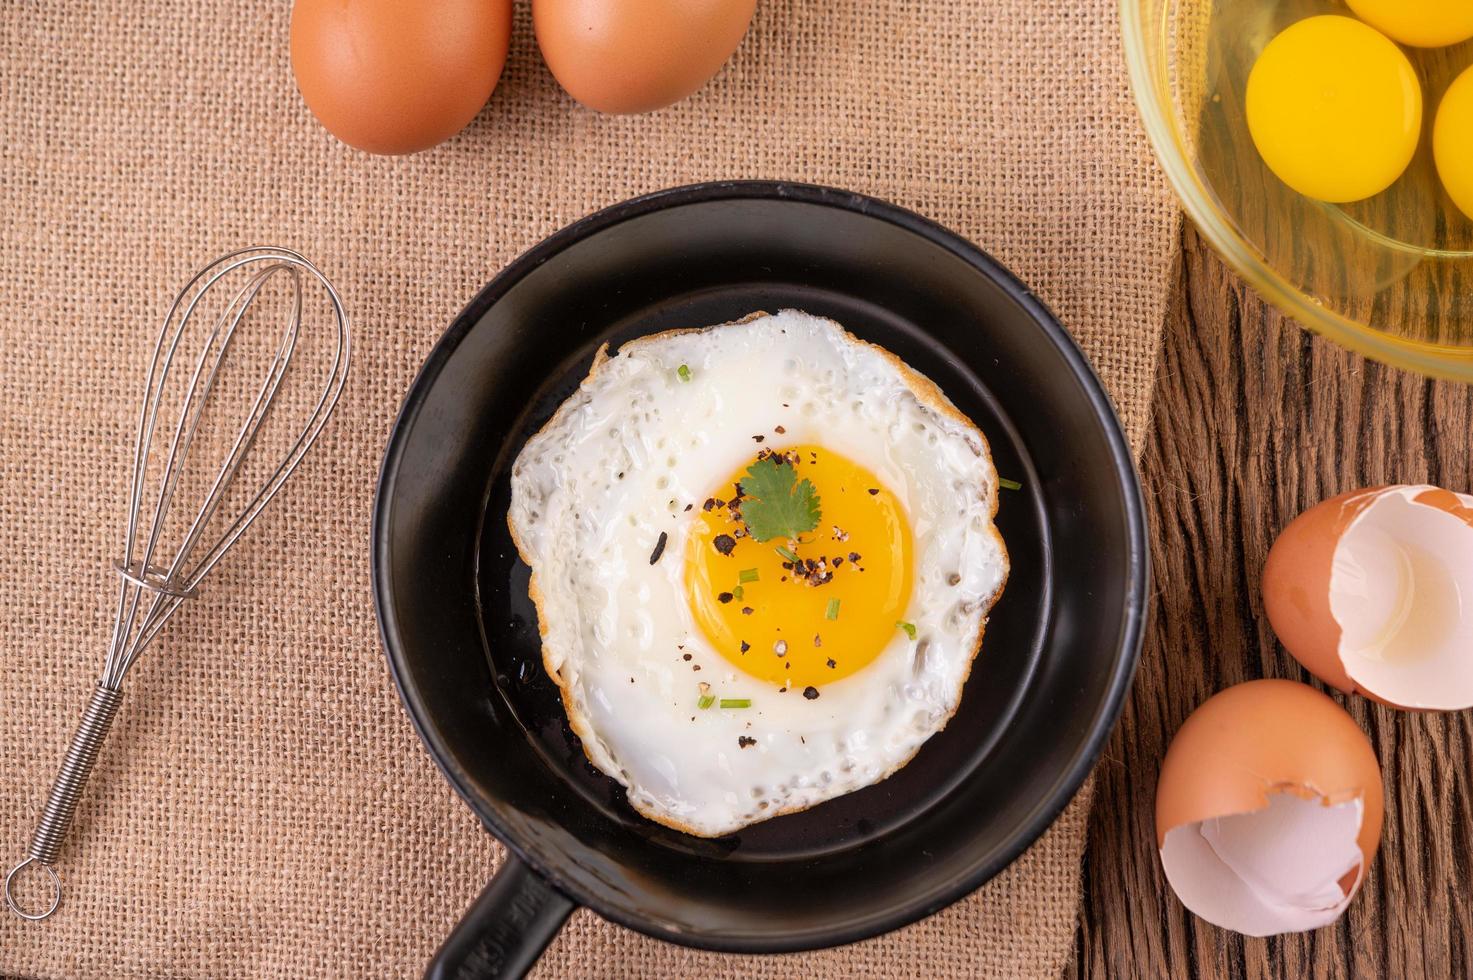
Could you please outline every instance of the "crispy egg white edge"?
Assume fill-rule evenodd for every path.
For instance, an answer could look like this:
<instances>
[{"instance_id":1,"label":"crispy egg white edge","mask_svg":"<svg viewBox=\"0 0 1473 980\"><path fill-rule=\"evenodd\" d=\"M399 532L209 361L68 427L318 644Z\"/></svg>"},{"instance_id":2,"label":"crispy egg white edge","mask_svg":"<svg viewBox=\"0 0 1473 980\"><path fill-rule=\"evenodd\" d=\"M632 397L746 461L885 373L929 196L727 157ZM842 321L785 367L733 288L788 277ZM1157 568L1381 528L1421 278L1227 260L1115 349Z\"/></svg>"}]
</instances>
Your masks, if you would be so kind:
<instances>
[{"instance_id":1,"label":"crispy egg white edge","mask_svg":"<svg viewBox=\"0 0 1473 980\"><path fill-rule=\"evenodd\" d=\"M925 742L945 728L959 707L964 688L981 647L990 611L1006 587L1011 568L1005 542L994 524L1000 497L988 439L978 426L947 398L939 386L884 347L856 338L835 321L796 310L780 310L780 314L793 313L827 325L844 345L871 351L887 362L922 407L961 426L977 446L992 485L983 487L982 501L988 504L986 532L991 536L999 566L999 580L991 595L979 603L970 637L961 641L968 652L950 702L932 730L924 737L914 741L907 754L896 758L893 765L869 781L834 794L778 807L734 825L706 828L686 823L664 808L648 803L631 791L628 801L641 815L657 823L696 837L720 837L775 817L798 812L889 778L912 760ZM522 454L592 400L590 391L604 366L618 357L673 337L713 332L767 319L773 314L757 310L740 319L706 327L672 329L630 340L611 356L608 343L601 346L579 388L560 404L552 416L526 443L512 467L512 502L507 518L510 535L522 561L530 567L529 595L536 609L544 670L558 689L571 730L578 736L586 757L600 771L630 790L630 781L622 775L620 766L588 720L589 714L577 703L575 685L563 676L557 650L547 641L552 627L546 608L546 598L539 582L539 563L516 519L521 495L518 467Z\"/></svg>"}]
</instances>

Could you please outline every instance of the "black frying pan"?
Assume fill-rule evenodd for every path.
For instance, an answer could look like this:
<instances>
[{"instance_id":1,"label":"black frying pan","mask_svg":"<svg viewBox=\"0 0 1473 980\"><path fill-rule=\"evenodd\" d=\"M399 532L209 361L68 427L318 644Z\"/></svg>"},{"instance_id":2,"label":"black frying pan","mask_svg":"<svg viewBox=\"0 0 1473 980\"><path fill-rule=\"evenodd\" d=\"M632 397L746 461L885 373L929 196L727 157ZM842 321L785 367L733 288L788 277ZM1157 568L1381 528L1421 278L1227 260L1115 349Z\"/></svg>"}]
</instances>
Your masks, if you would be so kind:
<instances>
[{"instance_id":1,"label":"black frying pan","mask_svg":"<svg viewBox=\"0 0 1473 980\"><path fill-rule=\"evenodd\" d=\"M1084 779L1119 709L1139 654L1148 574L1142 503L1129 451L1107 397L1074 342L1036 298L987 254L923 218L867 197L810 186L756 182L706 184L666 191L615 206L566 228L515 261L477 296L443 336L408 394L383 461L372 533L375 596L389 664L412 722L449 780L511 854L431 965L433 977L515 976L529 968L577 904L653 937L733 953L792 951L852 942L910 923L975 890L1040 836ZM703 326L789 306L835 318L860 337L879 342L934 380L989 436L999 472L1025 485L1004 495L998 521L1013 567L957 715L905 768L878 785L715 841L686 836L638 817L618 786L588 765L541 665L535 612L527 597L528 572L506 532L509 466L526 440L577 385L599 345L673 327Z\"/></svg>"}]
</instances>

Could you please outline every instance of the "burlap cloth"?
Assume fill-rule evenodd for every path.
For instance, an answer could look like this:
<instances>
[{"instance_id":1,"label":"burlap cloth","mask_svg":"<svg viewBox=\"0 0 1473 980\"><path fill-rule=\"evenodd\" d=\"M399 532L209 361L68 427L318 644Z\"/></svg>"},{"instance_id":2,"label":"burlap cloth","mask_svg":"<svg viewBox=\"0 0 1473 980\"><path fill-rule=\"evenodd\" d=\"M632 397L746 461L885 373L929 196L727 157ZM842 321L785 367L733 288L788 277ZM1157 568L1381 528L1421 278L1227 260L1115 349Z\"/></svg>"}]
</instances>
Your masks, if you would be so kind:
<instances>
[{"instance_id":1,"label":"burlap cloth","mask_svg":"<svg viewBox=\"0 0 1473 980\"><path fill-rule=\"evenodd\" d=\"M62 861L70 900L52 921L29 925L0 912L0 972L25 976L380 977L414 975L494 869L501 852L441 779L403 714L383 664L369 591L368 528L376 466L398 403L421 360L452 316L501 265L566 222L632 194L702 179L750 177L807 179L881 196L935 218L990 250L1038 290L1092 356L1138 445L1146 421L1176 215L1141 134L1123 70L1114 0L765 0L735 61L694 99L647 118L603 118L570 103L541 64L522 1L508 70L490 105L460 138L411 159L372 158L339 145L318 127L296 95L286 55L290 3L265 0L0 2L0 710L0 859L21 855L59 758L99 668L110 620L136 392L160 305L204 259L244 243L297 246L334 277L356 323L355 369L338 416L297 480L129 678L128 697ZM1055 976L1067 962L1075 933L1087 791L1032 850L978 894L924 923L866 944L801 957L741 958L694 952L645 939L580 912L548 953L541 972L561 976Z\"/></svg>"}]
</instances>

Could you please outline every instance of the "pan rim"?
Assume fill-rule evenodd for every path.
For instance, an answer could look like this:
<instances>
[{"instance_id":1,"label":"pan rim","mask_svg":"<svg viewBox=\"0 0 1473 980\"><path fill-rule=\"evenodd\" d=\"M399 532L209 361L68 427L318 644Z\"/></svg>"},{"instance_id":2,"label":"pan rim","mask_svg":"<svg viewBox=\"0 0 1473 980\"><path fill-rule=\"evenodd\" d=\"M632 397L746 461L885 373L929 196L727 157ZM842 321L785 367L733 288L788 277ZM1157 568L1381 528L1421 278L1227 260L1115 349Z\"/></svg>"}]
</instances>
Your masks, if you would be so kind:
<instances>
[{"instance_id":1,"label":"pan rim","mask_svg":"<svg viewBox=\"0 0 1473 980\"><path fill-rule=\"evenodd\" d=\"M463 308L433 347L404 396L383 454L373 508L370 569L380 638L394 685L414 729L444 777L498 841L566 896L613 922L643 934L690 947L733 953L782 953L824 948L860 941L916 922L972 893L1012 863L1050 827L1086 779L1117 721L1137 666L1144 637L1150 571L1145 507L1132 453L1111 400L1082 350L1052 312L1012 273L986 252L934 221L893 204L853 192L804 183L741 180L704 182L656 191L597 211L555 232L510 262ZM1124 504L1121 515L1127 540L1125 606L1108 683L1082 739L1048 793L1041 796L1005 846L965 874L947 878L924 896L839 926L771 933L692 931L609 902L582 887L520 842L454 759L418 689L408 680L409 670L394 611L387 555L395 481L410 429L433 384L463 340L496 302L531 272L572 245L623 222L658 211L699 203L746 200L785 200L854 212L893 224L955 255L1003 290L1050 341L1084 393L1102 430Z\"/></svg>"}]
</instances>

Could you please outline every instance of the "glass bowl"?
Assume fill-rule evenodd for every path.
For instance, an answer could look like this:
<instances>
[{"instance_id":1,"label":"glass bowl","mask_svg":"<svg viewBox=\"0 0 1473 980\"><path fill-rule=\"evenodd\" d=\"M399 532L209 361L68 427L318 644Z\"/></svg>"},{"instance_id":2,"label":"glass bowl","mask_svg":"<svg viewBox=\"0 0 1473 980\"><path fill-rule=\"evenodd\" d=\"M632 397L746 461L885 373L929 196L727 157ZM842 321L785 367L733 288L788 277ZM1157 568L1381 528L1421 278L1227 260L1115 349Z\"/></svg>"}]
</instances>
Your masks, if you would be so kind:
<instances>
[{"instance_id":1,"label":"glass bowl","mask_svg":"<svg viewBox=\"0 0 1473 980\"><path fill-rule=\"evenodd\" d=\"M1442 49L1406 49L1423 82L1425 122L1421 144L1409 169L1390 189L1366 201L1339 205L1310 200L1292 191L1265 168L1248 133L1243 104L1248 74L1262 48L1286 26L1310 15L1333 13L1354 16L1342 0L1121 0L1124 44L1134 92L1148 135L1188 216L1217 251L1258 292L1298 322L1340 344L1387 363L1435 376L1473 382L1473 222L1456 208L1439 183L1431 153L1431 124L1443 91L1473 60L1473 41Z\"/></svg>"}]
</instances>

